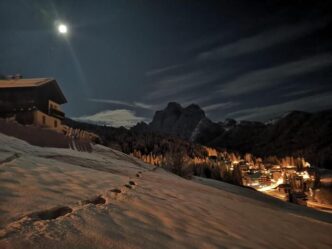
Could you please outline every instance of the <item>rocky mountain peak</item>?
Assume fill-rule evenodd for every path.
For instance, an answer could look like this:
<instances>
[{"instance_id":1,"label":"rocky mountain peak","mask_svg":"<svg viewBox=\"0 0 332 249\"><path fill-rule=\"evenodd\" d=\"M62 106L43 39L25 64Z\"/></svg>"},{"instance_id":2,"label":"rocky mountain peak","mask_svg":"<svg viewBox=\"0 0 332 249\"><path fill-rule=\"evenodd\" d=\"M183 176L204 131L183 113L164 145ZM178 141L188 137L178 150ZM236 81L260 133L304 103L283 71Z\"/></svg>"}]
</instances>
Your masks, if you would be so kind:
<instances>
[{"instance_id":1,"label":"rocky mountain peak","mask_svg":"<svg viewBox=\"0 0 332 249\"><path fill-rule=\"evenodd\" d=\"M196 127L203 118L206 118L203 110L196 104L192 104L184 108L178 103L174 102L170 102L164 110L158 111L155 114L152 121L149 125L152 130L158 132L175 135L186 139L190 139Z\"/></svg>"},{"instance_id":2,"label":"rocky mountain peak","mask_svg":"<svg viewBox=\"0 0 332 249\"><path fill-rule=\"evenodd\" d=\"M166 110L178 110L182 109L182 107L179 103L175 102L170 102L166 105L168 106L164 109Z\"/></svg>"}]
</instances>

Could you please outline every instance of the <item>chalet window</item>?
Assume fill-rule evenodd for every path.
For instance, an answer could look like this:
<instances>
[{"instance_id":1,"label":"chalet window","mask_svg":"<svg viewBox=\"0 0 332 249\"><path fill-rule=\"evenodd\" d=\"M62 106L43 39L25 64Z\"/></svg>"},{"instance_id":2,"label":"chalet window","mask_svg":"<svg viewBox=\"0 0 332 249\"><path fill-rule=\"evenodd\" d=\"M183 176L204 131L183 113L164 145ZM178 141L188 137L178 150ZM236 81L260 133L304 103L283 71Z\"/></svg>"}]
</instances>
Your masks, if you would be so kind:
<instances>
[{"instance_id":1,"label":"chalet window","mask_svg":"<svg viewBox=\"0 0 332 249\"><path fill-rule=\"evenodd\" d=\"M57 120L54 120L54 127L57 128L57 124L58 126L57 121Z\"/></svg>"},{"instance_id":2,"label":"chalet window","mask_svg":"<svg viewBox=\"0 0 332 249\"><path fill-rule=\"evenodd\" d=\"M44 126L46 123L46 117L44 116L42 116L42 122Z\"/></svg>"}]
</instances>

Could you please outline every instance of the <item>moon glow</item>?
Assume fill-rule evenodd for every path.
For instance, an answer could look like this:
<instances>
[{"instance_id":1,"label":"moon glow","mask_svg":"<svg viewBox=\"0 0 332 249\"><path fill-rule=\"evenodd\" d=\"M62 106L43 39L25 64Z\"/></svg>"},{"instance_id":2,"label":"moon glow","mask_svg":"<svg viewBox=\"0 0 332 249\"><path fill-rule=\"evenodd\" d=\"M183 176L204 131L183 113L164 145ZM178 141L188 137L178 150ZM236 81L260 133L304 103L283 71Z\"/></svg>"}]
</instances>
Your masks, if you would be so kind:
<instances>
[{"instance_id":1,"label":"moon glow","mask_svg":"<svg viewBox=\"0 0 332 249\"><path fill-rule=\"evenodd\" d=\"M58 27L58 32L62 34L66 34L68 31L68 27L64 24L59 24Z\"/></svg>"}]
</instances>

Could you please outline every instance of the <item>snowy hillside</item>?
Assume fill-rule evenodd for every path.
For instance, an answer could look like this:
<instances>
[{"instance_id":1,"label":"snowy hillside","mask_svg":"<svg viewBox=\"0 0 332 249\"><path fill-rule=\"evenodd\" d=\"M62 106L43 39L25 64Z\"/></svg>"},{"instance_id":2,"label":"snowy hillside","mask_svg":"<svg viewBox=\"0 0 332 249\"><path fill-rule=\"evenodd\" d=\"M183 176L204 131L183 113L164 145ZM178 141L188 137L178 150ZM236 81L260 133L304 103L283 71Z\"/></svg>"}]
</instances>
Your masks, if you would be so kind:
<instances>
[{"instance_id":1,"label":"snowy hillside","mask_svg":"<svg viewBox=\"0 0 332 249\"><path fill-rule=\"evenodd\" d=\"M143 163L120 152L101 146L93 146L94 153L80 152L67 149L44 148L32 146L23 141L0 134L0 248L179 248L331 248L332 215L279 201L250 190L214 181L201 179L193 181L185 180L162 170Z\"/></svg>"}]
</instances>

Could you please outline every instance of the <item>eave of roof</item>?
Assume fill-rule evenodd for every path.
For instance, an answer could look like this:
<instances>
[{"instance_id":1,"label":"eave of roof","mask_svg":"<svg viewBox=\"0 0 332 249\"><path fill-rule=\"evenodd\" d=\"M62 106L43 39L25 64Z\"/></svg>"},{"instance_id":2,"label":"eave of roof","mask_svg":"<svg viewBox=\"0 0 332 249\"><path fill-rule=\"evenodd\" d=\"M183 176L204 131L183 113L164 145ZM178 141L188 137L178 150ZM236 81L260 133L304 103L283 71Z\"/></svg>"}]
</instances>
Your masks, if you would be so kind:
<instances>
[{"instance_id":1,"label":"eave of roof","mask_svg":"<svg viewBox=\"0 0 332 249\"><path fill-rule=\"evenodd\" d=\"M22 88L33 88L42 86L48 84L52 84L54 85L61 100L60 102L59 100L59 104L63 104L68 102L67 101L56 80L52 78L33 78L31 79L12 79L0 80L0 89Z\"/></svg>"},{"instance_id":2,"label":"eave of roof","mask_svg":"<svg viewBox=\"0 0 332 249\"><path fill-rule=\"evenodd\" d=\"M51 82L54 82L55 86L57 89L59 94L62 99L61 103L60 101L59 104L63 104L67 103L67 100L64 95L56 80L54 79L53 78Z\"/></svg>"},{"instance_id":3,"label":"eave of roof","mask_svg":"<svg viewBox=\"0 0 332 249\"><path fill-rule=\"evenodd\" d=\"M34 78L30 79L12 79L0 80L0 88L13 88L30 87L37 87L41 85L45 84L54 80L55 79L49 78Z\"/></svg>"}]
</instances>

